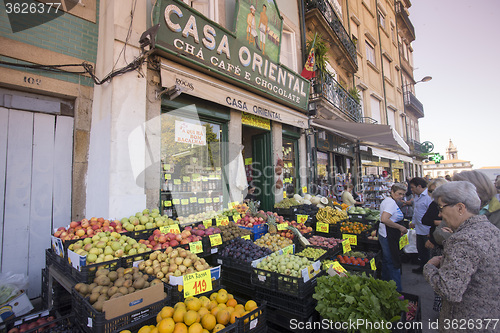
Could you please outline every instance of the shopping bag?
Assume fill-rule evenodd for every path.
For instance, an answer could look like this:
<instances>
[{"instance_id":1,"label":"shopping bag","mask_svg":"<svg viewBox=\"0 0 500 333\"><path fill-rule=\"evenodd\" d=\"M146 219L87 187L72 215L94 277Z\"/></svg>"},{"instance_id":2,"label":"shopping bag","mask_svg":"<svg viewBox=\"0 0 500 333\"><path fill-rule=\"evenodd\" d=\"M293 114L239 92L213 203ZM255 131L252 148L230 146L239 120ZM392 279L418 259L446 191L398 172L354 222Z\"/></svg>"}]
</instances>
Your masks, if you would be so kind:
<instances>
[{"instance_id":1,"label":"shopping bag","mask_svg":"<svg viewBox=\"0 0 500 333\"><path fill-rule=\"evenodd\" d=\"M417 247L416 232L414 229L409 229L407 233L408 240L409 244L404 247L403 250L404 252L408 254L411 253L418 253Z\"/></svg>"}]
</instances>

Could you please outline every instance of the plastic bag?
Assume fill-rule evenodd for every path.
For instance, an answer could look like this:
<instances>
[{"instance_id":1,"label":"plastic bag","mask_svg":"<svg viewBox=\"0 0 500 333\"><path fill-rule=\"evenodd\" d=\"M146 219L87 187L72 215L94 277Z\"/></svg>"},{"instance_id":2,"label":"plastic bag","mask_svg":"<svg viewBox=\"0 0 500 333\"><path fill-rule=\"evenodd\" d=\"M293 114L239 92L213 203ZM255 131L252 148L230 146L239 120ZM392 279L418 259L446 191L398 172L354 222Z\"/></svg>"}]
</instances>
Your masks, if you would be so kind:
<instances>
[{"instance_id":1,"label":"plastic bag","mask_svg":"<svg viewBox=\"0 0 500 333\"><path fill-rule=\"evenodd\" d=\"M414 229L409 229L407 233L408 239L409 244L404 247L403 251L408 254L411 253L418 253L417 247L416 232Z\"/></svg>"},{"instance_id":2,"label":"plastic bag","mask_svg":"<svg viewBox=\"0 0 500 333\"><path fill-rule=\"evenodd\" d=\"M29 281L28 277L24 274L14 274L10 272L5 273L0 273L0 304L3 304L7 302L12 298L18 295L21 290L26 290L28 287Z\"/></svg>"}]
</instances>

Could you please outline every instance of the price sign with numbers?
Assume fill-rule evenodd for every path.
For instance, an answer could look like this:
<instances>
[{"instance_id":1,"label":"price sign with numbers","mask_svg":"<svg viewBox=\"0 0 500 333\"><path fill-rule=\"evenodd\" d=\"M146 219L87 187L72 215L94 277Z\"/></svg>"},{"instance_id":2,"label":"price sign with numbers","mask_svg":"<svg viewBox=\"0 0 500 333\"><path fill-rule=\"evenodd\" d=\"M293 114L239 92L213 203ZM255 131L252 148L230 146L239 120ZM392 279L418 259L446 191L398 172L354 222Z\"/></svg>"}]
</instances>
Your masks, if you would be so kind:
<instances>
[{"instance_id":1,"label":"price sign with numbers","mask_svg":"<svg viewBox=\"0 0 500 333\"><path fill-rule=\"evenodd\" d=\"M180 185L181 184L181 180L179 179L174 179L174 184L176 185Z\"/></svg>"},{"instance_id":2,"label":"price sign with numbers","mask_svg":"<svg viewBox=\"0 0 500 333\"><path fill-rule=\"evenodd\" d=\"M283 248L282 252L283 250L283 254L293 254L294 252L294 246L292 245L290 245L288 246L284 248Z\"/></svg>"},{"instance_id":3,"label":"price sign with numbers","mask_svg":"<svg viewBox=\"0 0 500 333\"><path fill-rule=\"evenodd\" d=\"M185 298L193 296L213 290L212 289L211 273L209 269L204 271L203 271L185 275L183 276L184 294Z\"/></svg>"},{"instance_id":4,"label":"price sign with numbers","mask_svg":"<svg viewBox=\"0 0 500 333\"><path fill-rule=\"evenodd\" d=\"M165 202L164 200L164 206L167 207L171 207L172 206L172 202L170 200L166 200Z\"/></svg>"},{"instance_id":5,"label":"price sign with numbers","mask_svg":"<svg viewBox=\"0 0 500 333\"><path fill-rule=\"evenodd\" d=\"M212 226L212 219L208 219L203 221L203 226L204 224L205 228L207 228L211 226Z\"/></svg>"},{"instance_id":6,"label":"price sign with numbers","mask_svg":"<svg viewBox=\"0 0 500 333\"><path fill-rule=\"evenodd\" d=\"M240 214L234 214L233 217L233 221L235 221L235 222L241 219L241 218Z\"/></svg>"},{"instance_id":7,"label":"price sign with numbers","mask_svg":"<svg viewBox=\"0 0 500 333\"><path fill-rule=\"evenodd\" d=\"M198 204L204 204L205 203L205 199L203 198L198 198Z\"/></svg>"},{"instance_id":8,"label":"price sign with numbers","mask_svg":"<svg viewBox=\"0 0 500 333\"><path fill-rule=\"evenodd\" d=\"M297 222L300 223L304 223L308 220L309 216L307 215L297 215Z\"/></svg>"},{"instance_id":9,"label":"price sign with numbers","mask_svg":"<svg viewBox=\"0 0 500 333\"><path fill-rule=\"evenodd\" d=\"M343 273L347 272L340 264L338 261L334 261L332 265L332 268L339 272L345 272Z\"/></svg>"},{"instance_id":10,"label":"price sign with numbers","mask_svg":"<svg viewBox=\"0 0 500 333\"><path fill-rule=\"evenodd\" d=\"M211 247L214 247L222 244L222 239L220 234L214 234L209 236L211 245Z\"/></svg>"},{"instance_id":11,"label":"price sign with numbers","mask_svg":"<svg viewBox=\"0 0 500 333\"><path fill-rule=\"evenodd\" d=\"M371 269L375 271L377 270L376 263L375 264L375 260L373 257L370 261Z\"/></svg>"},{"instance_id":12,"label":"price sign with numbers","mask_svg":"<svg viewBox=\"0 0 500 333\"><path fill-rule=\"evenodd\" d=\"M406 234L402 236L399 241L399 248L402 249L407 245L409 244L408 238L407 234Z\"/></svg>"},{"instance_id":13,"label":"price sign with numbers","mask_svg":"<svg viewBox=\"0 0 500 333\"><path fill-rule=\"evenodd\" d=\"M230 202L232 203L228 203L228 207L229 209L233 209L240 203L236 202Z\"/></svg>"},{"instance_id":14,"label":"price sign with numbers","mask_svg":"<svg viewBox=\"0 0 500 333\"><path fill-rule=\"evenodd\" d=\"M241 236L242 239L246 239L251 240L251 239L250 235L244 235L246 236Z\"/></svg>"},{"instance_id":15,"label":"price sign with numbers","mask_svg":"<svg viewBox=\"0 0 500 333\"><path fill-rule=\"evenodd\" d=\"M164 166L164 170L169 170L170 168L170 164L165 164Z\"/></svg>"},{"instance_id":16,"label":"price sign with numbers","mask_svg":"<svg viewBox=\"0 0 500 333\"><path fill-rule=\"evenodd\" d=\"M343 253L346 253L351 251L351 249L350 242L348 240L344 240L342 243L343 249Z\"/></svg>"},{"instance_id":17,"label":"price sign with numbers","mask_svg":"<svg viewBox=\"0 0 500 333\"><path fill-rule=\"evenodd\" d=\"M324 223L320 222L317 222L316 227L316 231L324 233L328 233L329 231L329 224Z\"/></svg>"},{"instance_id":18,"label":"price sign with numbers","mask_svg":"<svg viewBox=\"0 0 500 333\"><path fill-rule=\"evenodd\" d=\"M179 234L180 232L179 225L175 224L173 225L164 226L160 227L160 231L165 234L168 233Z\"/></svg>"},{"instance_id":19,"label":"price sign with numbers","mask_svg":"<svg viewBox=\"0 0 500 333\"><path fill-rule=\"evenodd\" d=\"M197 198L196 197L192 197L189 199L190 203L196 203L197 202Z\"/></svg>"},{"instance_id":20,"label":"price sign with numbers","mask_svg":"<svg viewBox=\"0 0 500 333\"><path fill-rule=\"evenodd\" d=\"M166 180L170 180L171 178L171 174L165 174L165 178Z\"/></svg>"},{"instance_id":21,"label":"price sign with numbers","mask_svg":"<svg viewBox=\"0 0 500 333\"><path fill-rule=\"evenodd\" d=\"M183 176L183 181L187 183L191 181L190 177L187 176Z\"/></svg>"},{"instance_id":22,"label":"price sign with numbers","mask_svg":"<svg viewBox=\"0 0 500 333\"><path fill-rule=\"evenodd\" d=\"M288 224L286 223L281 223L277 224L277 230L287 230Z\"/></svg>"},{"instance_id":23,"label":"price sign with numbers","mask_svg":"<svg viewBox=\"0 0 500 333\"><path fill-rule=\"evenodd\" d=\"M220 202L220 198L216 197L217 198L213 198L213 202L215 203L219 203Z\"/></svg>"},{"instance_id":24,"label":"price sign with numbers","mask_svg":"<svg viewBox=\"0 0 500 333\"><path fill-rule=\"evenodd\" d=\"M229 224L229 219L228 217L224 217L222 218L217 218L216 221L216 225L219 226L225 226Z\"/></svg>"},{"instance_id":25,"label":"price sign with numbers","mask_svg":"<svg viewBox=\"0 0 500 333\"><path fill-rule=\"evenodd\" d=\"M181 204L184 205L188 205L189 203L189 199L181 199Z\"/></svg>"},{"instance_id":26,"label":"price sign with numbers","mask_svg":"<svg viewBox=\"0 0 500 333\"><path fill-rule=\"evenodd\" d=\"M283 191L283 198L286 199L287 198L287 194L286 191Z\"/></svg>"},{"instance_id":27,"label":"price sign with numbers","mask_svg":"<svg viewBox=\"0 0 500 333\"><path fill-rule=\"evenodd\" d=\"M207 204L212 203L212 198L206 198L205 201Z\"/></svg>"},{"instance_id":28,"label":"price sign with numbers","mask_svg":"<svg viewBox=\"0 0 500 333\"><path fill-rule=\"evenodd\" d=\"M190 251L191 252L195 254L203 252L203 246L201 241L195 241L197 242L193 242L189 243Z\"/></svg>"},{"instance_id":29,"label":"price sign with numbers","mask_svg":"<svg viewBox=\"0 0 500 333\"><path fill-rule=\"evenodd\" d=\"M302 187L302 191L303 193L307 193L307 186L303 186L305 187Z\"/></svg>"},{"instance_id":30,"label":"price sign with numbers","mask_svg":"<svg viewBox=\"0 0 500 333\"><path fill-rule=\"evenodd\" d=\"M179 205L180 203L180 199L173 199L172 201L174 205Z\"/></svg>"},{"instance_id":31,"label":"price sign with numbers","mask_svg":"<svg viewBox=\"0 0 500 333\"><path fill-rule=\"evenodd\" d=\"M357 245L357 236L353 234L342 234L342 238L345 239L347 239L349 241L350 245Z\"/></svg>"}]
</instances>

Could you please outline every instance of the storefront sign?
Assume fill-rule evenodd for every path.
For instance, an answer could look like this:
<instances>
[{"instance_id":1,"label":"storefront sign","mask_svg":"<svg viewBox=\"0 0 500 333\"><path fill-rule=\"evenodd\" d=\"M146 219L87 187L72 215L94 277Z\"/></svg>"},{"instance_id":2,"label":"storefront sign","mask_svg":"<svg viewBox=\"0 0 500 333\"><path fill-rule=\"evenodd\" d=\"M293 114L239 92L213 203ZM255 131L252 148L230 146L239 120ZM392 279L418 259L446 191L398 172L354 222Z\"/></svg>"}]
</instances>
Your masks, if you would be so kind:
<instances>
[{"instance_id":1,"label":"storefront sign","mask_svg":"<svg viewBox=\"0 0 500 333\"><path fill-rule=\"evenodd\" d=\"M267 14L262 4L258 10L257 30L257 37L250 38L246 32L247 26L246 20L238 19L252 14L249 4L245 1L239 1L238 17L236 35L224 29L220 26L204 17L197 11L181 2L170 0L161 0L159 8L157 21L160 26L155 40L156 50L167 56L188 59L207 72L215 72L232 81L245 86L250 86L262 94L271 96L295 108L307 110L310 83L301 76L278 63L280 35L281 31L272 31L277 29L270 24L261 28L260 19ZM255 31L250 22L250 32ZM271 10L272 1L267 7ZM270 12L267 16L275 15ZM279 13L276 17L281 20Z\"/></svg>"},{"instance_id":2,"label":"storefront sign","mask_svg":"<svg viewBox=\"0 0 500 333\"><path fill-rule=\"evenodd\" d=\"M175 120L175 142L178 142L191 144L205 146L206 144L206 130L204 126L199 125L182 121Z\"/></svg>"},{"instance_id":3,"label":"storefront sign","mask_svg":"<svg viewBox=\"0 0 500 333\"><path fill-rule=\"evenodd\" d=\"M242 124L258 128L267 129L265 130L270 130L271 126L270 125L270 121L267 119L247 113L242 113Z\"/></svg>"}]
</instances>

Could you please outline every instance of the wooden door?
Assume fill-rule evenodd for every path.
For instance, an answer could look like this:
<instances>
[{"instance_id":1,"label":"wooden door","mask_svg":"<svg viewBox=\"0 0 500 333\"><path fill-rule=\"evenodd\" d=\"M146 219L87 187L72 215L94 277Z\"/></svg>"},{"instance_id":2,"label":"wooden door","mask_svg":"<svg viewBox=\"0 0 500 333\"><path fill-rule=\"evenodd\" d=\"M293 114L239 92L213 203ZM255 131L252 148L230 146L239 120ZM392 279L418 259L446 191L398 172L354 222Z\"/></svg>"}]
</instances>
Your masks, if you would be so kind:
<instances>
[{"instance_id":1,"label":"wooden door","mask_svg":"<svg viewBox=\"0 0 500 333\"><path fill-rule=\"evenodd\" d=\"M71 190L73 131L73 118L48 114L0 108L0 226L0 245L1 271L26 274L29 278L28 297L33 298L41 294L41 271L45 264L45 249L50 248L50 238L53 227L67 225L71 218Z\"/></svg>"}]
</instances>

